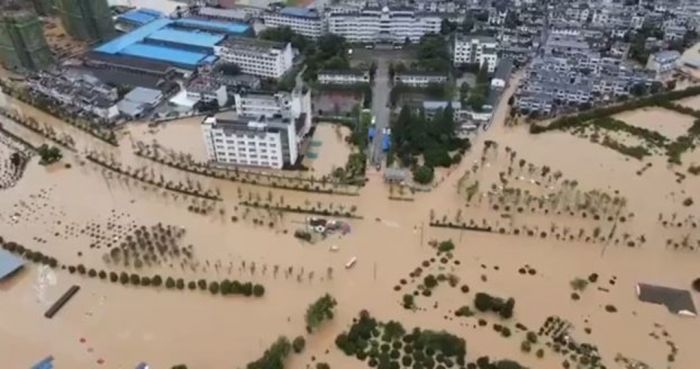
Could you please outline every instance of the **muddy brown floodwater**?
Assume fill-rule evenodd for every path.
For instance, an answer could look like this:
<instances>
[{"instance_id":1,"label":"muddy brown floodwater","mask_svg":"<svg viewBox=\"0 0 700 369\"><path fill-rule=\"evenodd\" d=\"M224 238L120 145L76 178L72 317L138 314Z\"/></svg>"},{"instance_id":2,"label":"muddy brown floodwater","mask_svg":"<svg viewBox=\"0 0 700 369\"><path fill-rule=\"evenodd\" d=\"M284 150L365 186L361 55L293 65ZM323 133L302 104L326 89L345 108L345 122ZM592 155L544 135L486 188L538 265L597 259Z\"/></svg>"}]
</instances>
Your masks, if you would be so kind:
<instances>
[{"instance_id":1,"label":"muddy brown floodwater","mask_svg":"<svg viewBox=\"0 0 700 369\"><path fill-rule=\"evenodd\" d=\"M82 264L100 270L174 276L187 280L228 278L254 281L267 287L262 299L216 296L206 293L118 285L32 265L0 286L0 355L6 368L26 368L47 355L54 355L57 368L129 368L144 360L161 369L185 362L189 367L220 369L242 366L259 357L278 335L295 336L305 334L303 314L310 303L326 292L339 300L335 318L307 338L307 350L288 359L287 368L305 368L312 360L328 362L333 368L354 368L367 366L335 349L334 340L363 308L380 320L398 319L406 327L444 329L466 339L470 361L482 355L514 359L531 368L559 368L564 358L547 349L544 359L520 352L521 332L505 339L490 327L477 327L478 317L512 327L517 321L536 331L548 316L556 315L571 322L575 339L597 345L609 369L618 353L646 362L656 368L667 367L668 345L648 335L661 325L678 348L673 368L693 368L700 360L696 342L700 321L672 315L662 306L639 303L635 295L635 284L642 281L686 289L698 274L699 251L669 249L665 238L698 237L697 230L663 228L658 214L679 218L698 213L700 178L690 175L678 184L673 172L685 169L666 166L665 158L651 157L652 167L639 176L635 173L645 164L562 131L533 136L523 127L503 127L508 98L503 98L491 128L478 137L460 165L445 174L445 179L432 192L416 194L415 201L391 201L380 174L370 170L368 183L358 196L337 196L274 190L205 178L167 168L132 155L129 134L148 141L154 137L164 146L184 142L177 150L200 151L201 137L194 124L177 123L173 128L151 133L146 125L136 125L122 135L120 148L111 148L20 103L12 106L73 135L81 151L66 154L62 162L49 168L38 165L35 156L17 185L0 191L0 235L58 258L63 264ZM470 219L503 219L501 213L484 206L467 206L460 178L480 160L486 140L498 142L498 154L487 157L483 167L506 169L505 146L539 168L546 165L585 191L615 192L626 198L626 211L634 214L616 234L645 235L646 242L633 248L608 242L590 243L429 227L430 215L454 217L457 210ZM333 235L315 244L302 243L290 235L303 224L304 215L249 210L237 203L250 192L291 204L355 206L362 219L349 220L351 232L345 236ZM192 261L176 259L138 269L105 258L105 254L138 227L159 224L187 230L179 242L193 249ZM426 259L436 256L427 241L452 239L456 245L453 258L461 263L441 268L471 288L468 294L441 284L431 296L417 299L420 310L410 312L401 306L402 295L410 290L393 291L395 286ZM125 165L140 167L176 181L195 180L220 190L223 202L195 200L107 172L83 159L85 147L111 153ZM476 291L516 298L515 316L506 322L487 314L458 319L453 312L461 306L471 304ZM582 228L591 221L565 215L519 215L515 221L548 230L554 222ZM44 310L73 283L82 286L81 291L51 321L43 317ZM571 300L571 279L599 273L599 283L589 286L578 301ZM7 129L38 144L44 140L21 127L2 121ZM483 170L479 197L497 181L498 173ZM333 142L320 145L321 159L335 157ZM664 113L664 125L682 127L686 121ZM535 275L523 275L517 271L525 265L537 270ZM192 206L211 209L206 215L191 212ZM343 268L351 257L358 257L354 269ZM689 196L697 201L687 208L681 202ZM335 138L333 131L322 127L321 134ZM605 305L615 305L617 313L606 312ZM272 273L275 266L292 273Z\"/></svg>"}]
</instances>

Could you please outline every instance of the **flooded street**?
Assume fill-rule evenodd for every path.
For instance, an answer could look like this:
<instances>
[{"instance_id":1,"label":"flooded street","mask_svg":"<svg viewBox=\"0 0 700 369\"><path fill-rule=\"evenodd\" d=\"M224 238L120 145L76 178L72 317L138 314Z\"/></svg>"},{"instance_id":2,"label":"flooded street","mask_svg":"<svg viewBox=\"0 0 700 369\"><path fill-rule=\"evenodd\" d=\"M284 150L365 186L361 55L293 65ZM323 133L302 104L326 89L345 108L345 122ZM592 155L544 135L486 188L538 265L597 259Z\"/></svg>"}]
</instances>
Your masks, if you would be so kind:
<instances>
[{"instance_id":1,"label":"flooded street","mask_svg":"<svg viewBox=\"0 0 700 369\"><path fill-rule=\"evenodd\" d=\"M220 369L243 366L258 357L281 334L291 338L305 333L304 314L309 304L326 292L339 300L334 319L307 337L307 348L301 355L291 355L287 368L300 369L326 361L334 368L358 368L366 365L336 349L334 340L364 308L379 320L399 320L406 328L443 329L466 339L469 361L486 354L494 358L511 358L531 368L557 368L565 358L548 348L543 359L520 351L524 334L513 327L516 321L535 331L553 314L571 322L575 339L597 345L608 369L619 352L659 368L666 367L669 347L649 334L663 328L678 348L673 368L692 368L700 359L694 344L700 321L670 314L664 306L639 303L635 294L635 283L644 282L686 289L698 274L698 249L673 249L666 240L700 239L698 230L686 224L676 228L663 226L659 218L679 220L698 214L700 179L689 174L680 184L663 156L637 161L563 131L531 136L526 126L504 127L508 98L502 98L493 125L478 137L462 162L432 192L416 194L414 201L392 201L379 173L369 169L369 181L356 197L285 190L221 180L188 173L134 155L132 141L153 142L190 154L196 160L205 160L197 118L154 130L141 123L126 128L116 149L22 104L12 102L14 107L73 136L79 149L51 167L39 166L35 156L17 185L0 191L0 233L3 238L56 257L64 265L82 264L97 270L169 276L187 281L233 279L263 284L266 294L260 298L213 295L207 292L124 285L31 265L0 287L0 357L11 357L10 368L24 368L51 354L60 368L128 368L144 360L158 369L185 362L189 367ZM562 193L574 181L582 199L595 191L625 198L626 222L597 220L564 211L524 213L492 209L486 199L499 197L500 177L507 178L511 187L536 196ZM151 227L159 224L185 230L177 245L193 250L191 258L170 255L167 260L138 266L113 259L109 253L142 226ZM258 199L304 207L357 208L358 219L349 219L350 233L333 235L314 243L302 242L291 235L304 224L305 214L251 208L240 204L243 199ZM145 168L172 181L193 182L220 190L221 201L205 200L179 194L107 171L83 158L87 149L110 153L126 166ZM436 287L431 297L416 296L417 311L404 310L400 302L421 280L408 274L437 254L428 241L453 239L455 263L427 262L426 272L452 274L470 288L468 294L444 284ZM309 160L317 177L345 164L349 149L333 126L321 124L316 133L318 159ZM503 321L494 314L481 313L473 317L456 317L454 312L463 305L471 305L477 291L516 299L514 319ZM687 116L646 110L618 118L672 137L688 127ZM459 212L460 219L549 232L545 237L431 227L431 220L454 220ZM51 321L43 317L44 310L73 283L82 289ZM614 235L605 241L554 239L565 228ZM572 300L570 280L598 273L600 280ZM37 145L44 140L19 125L3 120L3 127ZM480 327L477 319L510 326L514 335L506 339L489 326ZM466 200L465 189L478 181L478 192L471 201ZM546 166L561 178L537 174ZM625 243L642 235L646 238L631 248ZM518 272L526 266L537 270L533 275ZM354 256L358 262L349 270L344 265ZM647 162L653 165L641 175L636 174ZM681 205L688 196L696 200L691 206ZM606 312L605 305L615 305L616 313ZM484 150L491 140L499 147ZM518 153L512 164L507 155ZM528 162L518 169L519 158Z\"/></svg>"}]
</instances>

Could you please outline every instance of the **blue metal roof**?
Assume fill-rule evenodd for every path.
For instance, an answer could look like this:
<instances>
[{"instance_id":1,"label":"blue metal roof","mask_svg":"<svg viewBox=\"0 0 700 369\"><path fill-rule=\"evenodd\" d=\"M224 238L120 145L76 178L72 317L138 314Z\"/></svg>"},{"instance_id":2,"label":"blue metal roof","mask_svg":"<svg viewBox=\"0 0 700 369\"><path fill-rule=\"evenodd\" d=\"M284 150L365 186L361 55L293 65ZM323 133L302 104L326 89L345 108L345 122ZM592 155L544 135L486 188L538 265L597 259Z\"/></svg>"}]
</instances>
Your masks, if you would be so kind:
<instances>
[{"instance_id":1,"label":"blue metal roof","mask_svg":"<svg viewBox=\"0 0 700 369\"><path fill-rule=\"evenodd\" d=\"M113 55L119 55L135 57L172 64L177 66L191 69L202 63L209 63L216 59L213 55L213 46L225 39L225 34L241 34L249 30L248 25L231 22L223 22L188 19L173 20L165 18L159 18L136 29L101 45L93 50L96 52ZM193 46L204 49L200 52L192 51ZM167 43L169 46L153 45L158 42ZM173 28L177 26L182 28Z\"/></svg>"},{"instance_id":2,"label":"blue metal roof","mask_svg":"<svg viewBox=\"0 0 700 369\"><path fill-rule=\"evenodd\" d=\"M150 9L134 9L118 16L118 20L124 21L135 24L140 25L144 25L153 21L160 18L164 18L164 14Z\"/></svg>"},{"instance_id":3,"label":"blue metal roof","mask_svg":"<svg viewBox=\"0 0 700 369\"><path fill-rule=\"evenodd\" d=\"M226 37L221 34L216 34L197 31L188 31L169 28L164 28L153 33L146 38L150 40L200 47L212 48Z\"/></svg>"},{"instance_id":4,"label":"blue metal roof","mask_svg":"<svg viewBox=\"0 0 700 369\"><path fill-rule=\"evenodd\" d=\"M24 260L18 257L3 249L0 249L0 281L20 268L25 264Z\"/></svg>"},{"instance_id":5,"label":"blue metal roof","mask_svg":"<svg viewBox=\"0 0 700 369\"><path fill-rule=\"evenodd\" d=\"M54 360L53 356L48 356L48 357L31 367L31 369L52 369L54 368L53 364L53 360Z\"/></svg>"},{"instance_id":6,"label":"blue metal roof","mask_svg":"<svg viewBox=\"0 0 700 369\"><path fill-rule=\"evenodd\" d=\"M120 51L120 54L171 63L186 68L194 68L201 62L207 58L208 54L183 50L170 47L160 46L141 43L136 43L125 48Z\"/></svg>"},{"instance_id":7,"label":"blue metal roof","mask_svg":"<svg viewBox=\"0 0 700 369\"><path fill-rule=\"evenodd\" d=\"M246 33L250 29L249 25L240 23L206 20L188 18L184 18L173 21L175 24L182 27L186 27L222 32L232 35L240 35Z\"/></svg>"},{"instance_id":8,"label":"blue metal roof","mask_svg":"<svg viewBox=\"0 0 700 369\"><path fill-rule=\"evenodd\" d=\"M95 51L110 54L117 54L123 49L129 46L142 41L151 34L171 24L173 22L168 19L158 19L105 43L95 49Z\"/></svg>"},{"instance_id":9,"label":"blue metal roof","mask_svg":"<svg viewBox=\"0 0 700 369\"><path fill-rule=\"evenodd\" d=\"M202 64L213 64L218 58L219 57L215 55L211 55L207 57L202 61Z\"/></svg>"},{"instance_id":10,"label":"blue metal roof","mask_svg":"<svg viewBox=\"0 0 700 369\"><path fill-rule=\"evenodd\" d=\"M318 12L314 9L299 7L286 7L280 10L280 14L285 15L306 18L319 18Z\"/></svg>"}]
</instances>

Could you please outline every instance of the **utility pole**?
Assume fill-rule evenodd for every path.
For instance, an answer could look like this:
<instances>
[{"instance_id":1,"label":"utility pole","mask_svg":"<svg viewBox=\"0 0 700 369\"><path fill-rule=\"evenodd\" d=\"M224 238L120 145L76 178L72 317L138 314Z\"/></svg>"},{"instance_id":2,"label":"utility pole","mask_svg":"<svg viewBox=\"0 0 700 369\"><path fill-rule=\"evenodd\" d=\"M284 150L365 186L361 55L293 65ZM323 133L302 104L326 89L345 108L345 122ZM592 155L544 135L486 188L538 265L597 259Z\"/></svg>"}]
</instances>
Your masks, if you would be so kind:
<instances>
[{"instance_id":1,"label":"utility pole","mask_svg":"<svg viewBox=\"0 0 700 369\"><path fill-rule=\"evenodd\" d=\"M421 248L422 247L424 243L424 222L421 222L420 242L420 244Z\"/></svg>"}]
</instances>

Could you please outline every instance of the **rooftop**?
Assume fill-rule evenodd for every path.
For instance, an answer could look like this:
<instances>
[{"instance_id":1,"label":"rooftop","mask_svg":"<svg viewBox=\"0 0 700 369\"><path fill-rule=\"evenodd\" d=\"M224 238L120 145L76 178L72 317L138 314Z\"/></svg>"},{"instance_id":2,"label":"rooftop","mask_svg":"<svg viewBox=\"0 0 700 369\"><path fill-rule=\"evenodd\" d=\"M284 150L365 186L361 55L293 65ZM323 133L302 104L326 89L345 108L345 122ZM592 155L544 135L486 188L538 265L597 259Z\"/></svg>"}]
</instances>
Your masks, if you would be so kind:
<instances>
[{"instance_id":1,"label":"rooftop","mask_svg":"<svg viewBox=\"0 0 700 369\"><path fill-rule=\"evenodd\" d=\"M513 65L512 59L505 57L507 58L501 58L498 63L495 71L494 78L499 79L505 80L507 81L510 77Z\"/></svg>"},{"instance_id":2,"label":"rooftop","mask_svg":"<svg viewBox=\"0 0 700 369\"><path fill-rule=\"evenodd\" d=\"M148 40L193 46L197 47L212 48L226 37L222 34L211 33L199 31L185 30L170 28L163 28L153 33L147 37Z\"/></svg>"},{"instance_id":3,"label":"rooftop","mask_svg":"<svg viewBox=\"0 0 700 369\"><path fill-rule=\"evenodd\" d=\"M141 43L135 43L121 50L119 54L173 63L183 67L195 67L205 60L208 56L207 54L203 53L188 51L170 47L152 45Z\"/></svg>"},{"instance_id":4,"label":"rooftop","mask_svg":"<svg viewBox=\"0 0 700 369\"><path fill-rule=\"evenodd\" d=\"M214 78L209 77L205 76L198 76L189 82L187 89L188 91L199 92L209 92L217 90L223 85Z\"/></svg>"},{"instance_id":5,"label":"rooftop","mask_svg":"<svg viewBox=\"0 0 700 369\"><path fill-rule=\"evenodd\" d=\"M87 61L89 65L99 65L103 63L106 64L123 67L124 69L146 71L161 73L164 73L173 68L166 63L161 62L137 59L132 58L119 55L113 55L95 52L89 52L87 55Z\"/></svg>"},{"instance_id":6,"label":"rooftop","mask_svg":"<svg viewBox=\"0 0 700 369\"><path fill-rule=\"evenodd\" d=\"M369 72L365 70L353 69L325 69L318 72L319 75L349 75L362 76L367 73Z\"/></svg>"},{"instance_id":7,"label":"rooftop","mask_svg":"<svg viewBox=\"0 0 700 369\"><path fill-rule=\"evenodd\" d=\"M666 51L661 51L654 54L653 57L655 61L663 63L670 62L674 61L680 58L681 54L677 51L673 50L664 50Z\"/></svg>"},{"instance_id":8,"label":"rooftop","mask_svg":"<svg viewBox=\"0 0 700 369\"><path fill-rule=\"evenodd\" d=\"M695 316L697 312L694 305L692 297L689 291L685 290L640 283L636 287L638 297L641 301L646 302L665 305L670 312L677 314Z\"/></svg>"},{"instance_id":9,"label":"rooftop","mask_svg":"<svg viewBox=\"0 0 700 369\"><path fill-rule=\"evenodd\" d=\"M281 50L285 48L286 44L284 43L266 40L242 37L229 37L220 44L233 49L243 49L248 51L267 52L271 49L276 49Z\"/></svg>"},{"instance_id":10,"label":"rooftop","mask_svg":"<svg viewBox=\"0 0 700 369\"><path fill-rule=\"evenodd\" d=\"M131 91L124 96L124 100L126 100L137 103L149 103L158 100L162 98L162 94L160 90L146 88L142 87L136 87Z\"/></svg>"},{"instance_id":11,"label":"rooftop","mask_svg":"<svg viewBox=\"0 0 700 369\"><path fill-rule=\"evenodd\" d=\"M283 15L304 18L312 18L316 19L320 18L318 12L314 9L310 8L296 7L285 7L278 12Z\"/></svg>"},{"instance_id":12,"label":"rooftop","mask_svg":"<svg viewBox=\"0 0 700 369\"><path fill-rule=\"evenodd\" d=\"M455 110L460 110L462 107L460 101L435 101L425 100L422 105L424 109L430 111L430 110L445 109L449 104Z\"/></svg>"},{"instance_id":13,"label":"rooftop","mask_svg":"<svg viewBox=\"0 0 700 369\"><path fill-rule=\"evenodd\" d=\"M457 38L460 41L470 41L474 40L478 41L482 43L497 43L497 41L494 37L481 35L458 35Z\"/></svg>"},{"instance_id":14,"label":"rooftop","mask_svg":"<svg viewBox=\"0 0 700 369\"><path fill-rule=\"evenodd\" d=\"M138 25L144 25L153 21L160 18L164 18L164 14L154 10L143 8L139 9L134 9L122 14L118 16L118 20Z\"/></svg>"},{"instance_id":15,"label":"rooftop","mask_svg":"<svg viewBox=\"0 0 700 369\"><path fill-rule=\"evenodd\" d=\"M396 73L396 77L409 76L418 76L437 77L443 77L447 78L447 77L446 73L437 72L423 71L404 71L406 72Z\"/></svg>"},{"instance_id":16,"label":"rooftop","mask_svg":"<svg viewBox=\"0 0 700 369\"><path fill-rule=\"evenodd\" d=\"M199 9L198 13L200 16L217 17L222 18L244 20L248 20L250 17L247 12L241 9L226 9L210 7L203 7Z\"/></svg>"},{"instance_id":17,"label":"rooftop","mask_svg":"<svg viewBox=\"0 0 700 369\"><path fill-rule=\"evenodd\" d=\"M142 41L153 33L173 23L168 19L158 19L136 29L101 45L95 49L95 51L110 54L117 54L125 48L131 45Z\"/></svg>"},{"instance_id":18,"label":"rooftop","mask_svg":"<svg viewBox=\"0 0 700 369\"><path fill-rule=\"evenodd\" d=\"M246 24L233 22L228 22L208 20L189 18L184 18L173 21L175 25L188 28L192 28L208 30L226 33L232 35L241 35L249 31L250 26Z\"/></svg>"},{"instance_id":19,"label":"rooftop","mask_svg":"<svg viewBox=\"0 0 700 369\"><path fill-rule=\"evenodd\" d=\"M232 35L240 35L250 30L248 25L231 22L226 22L192 19L187 18L175 20L163 18L159 18L136 29L101 45L94 49L94 53L99 53L141 58L147 60L163 62L185 68L194 68L198 65L212 61L213 47L225 38L225 34ZM191 51L192 47L210 49L199 52ZM151 45L155 43L167 43L169 46L157 45Z\"/></svg>"},{"instance_id":20,"label":"rooftop","mask_svg":"<svg viewBox=\"0 0 700 369\"><path fill-rule=\"evenodd\" d=\"M22 259L18 257L3 249L0 249L0 281L4 279L12 274L21 268L25 263Z\"/></svg>"}]
</instances>

